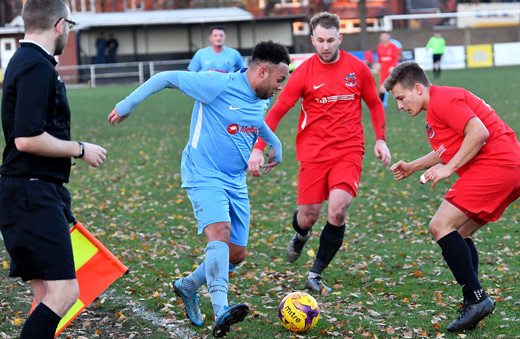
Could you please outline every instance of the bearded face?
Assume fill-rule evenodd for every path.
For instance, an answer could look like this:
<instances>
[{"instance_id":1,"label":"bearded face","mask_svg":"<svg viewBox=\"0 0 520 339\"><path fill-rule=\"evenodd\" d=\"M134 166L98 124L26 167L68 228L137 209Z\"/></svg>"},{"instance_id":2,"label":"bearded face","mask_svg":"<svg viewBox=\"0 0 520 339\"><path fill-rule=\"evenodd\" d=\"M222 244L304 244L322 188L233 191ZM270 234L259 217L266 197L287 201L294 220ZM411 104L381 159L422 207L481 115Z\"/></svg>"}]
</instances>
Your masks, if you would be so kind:
<instances>
[{"instance_id":1,"label":"bearded face","mask_svg":"<svg viewBox=\"0 0 520 339\"><path fill-rule=\"evenodd\" d=\"M69 33L68 28L66 28L63 34L58 36L55 41L55 50L54 55L61 55L67 43Z\"/></svg>"}]
</instances>

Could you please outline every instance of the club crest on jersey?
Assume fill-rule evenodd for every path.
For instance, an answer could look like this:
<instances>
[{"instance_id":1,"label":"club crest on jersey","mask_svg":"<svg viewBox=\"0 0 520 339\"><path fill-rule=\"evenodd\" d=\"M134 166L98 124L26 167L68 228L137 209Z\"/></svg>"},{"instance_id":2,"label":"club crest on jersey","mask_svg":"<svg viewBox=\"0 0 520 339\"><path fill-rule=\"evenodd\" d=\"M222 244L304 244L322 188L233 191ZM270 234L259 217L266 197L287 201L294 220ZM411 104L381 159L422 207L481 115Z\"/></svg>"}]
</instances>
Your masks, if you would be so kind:
<instances>
[{"instance_id":1,"label":"club crest on jersey","mask_svg":"<svg viewBox=\"0 0 520 339\"><path fill-rule=\"evenodd\" d=\"M426 128L427 134L430 139L434 137L435 136L435 132L434 131L430 126L428 122L426 124Z\"/></svg>"},{"instance_id":2,"label":"club crest on jersey","mask_svg":"<svg viewBox=\"0 0 520 339\"><path fill-rule=\"evenodd\" d=\"M227 128L228 133L233 135L237 133L238 133L239 129L239 128L238 124L230 124Z\"/></svg>"},{"instance_id":3,"label":"club crest on jersey","mask_svg":"<svg viewBox=\"0 0 520 339\"><path fill-rule=\"evenodd\" d=\"M357 81L355 73L351 73L346 75L345 82L346 86L351 87L355 86Z\"/></svg>"}]
</instances>

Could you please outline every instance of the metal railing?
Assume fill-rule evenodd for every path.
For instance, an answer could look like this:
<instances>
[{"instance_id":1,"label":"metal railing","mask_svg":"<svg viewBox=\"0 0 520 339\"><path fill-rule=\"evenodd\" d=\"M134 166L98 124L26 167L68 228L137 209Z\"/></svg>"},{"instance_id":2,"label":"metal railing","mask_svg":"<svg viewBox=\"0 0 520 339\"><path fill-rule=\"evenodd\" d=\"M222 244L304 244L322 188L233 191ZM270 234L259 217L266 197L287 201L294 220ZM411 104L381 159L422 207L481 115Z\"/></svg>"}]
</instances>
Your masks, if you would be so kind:
<instances>
[{"instance_id":1,"label":"metal railing","mask_svg":"<svg viewBox=\"0 0 520 339\"><path fill-rule=\"evenodd\" d=\"M186 70L190 60L159 61L151 61L105 64L94 64L71 66L58 66L57 70L61 78L66 84L81 85L92 87L106 85L143 83L152 76L159 72L171 70Z\"/></svg>"}]
</instances>

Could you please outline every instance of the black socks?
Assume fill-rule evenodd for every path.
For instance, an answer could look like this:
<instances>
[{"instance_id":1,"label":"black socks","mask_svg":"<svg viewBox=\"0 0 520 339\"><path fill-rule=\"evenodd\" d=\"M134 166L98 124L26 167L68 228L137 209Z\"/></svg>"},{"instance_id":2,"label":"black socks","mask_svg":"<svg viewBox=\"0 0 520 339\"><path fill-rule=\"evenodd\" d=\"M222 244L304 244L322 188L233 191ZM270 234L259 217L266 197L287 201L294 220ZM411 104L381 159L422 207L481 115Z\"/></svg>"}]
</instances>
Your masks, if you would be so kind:
<instances>
[{"instance_id":1,"label":"black socks","mask_svg":"<svg viewBox=\"0 0 520 339\"><path fill-rule=\"evenodd\" d=\"M327 222L321 234L320 239L320 243L315 262L313 266L310 271L316 273L321 274L323 271L330 263L337 252L341 247L343 243L343 239L345 231L345 225L339 226L335 226Z\"/></svg>"},{"instance_id":2,"label":"black socks","mask_svg":"<svg viewBox=\"0 0 520 339\"><path fill-rule=\"evenodd\" d=\"M457 282L461 285L465 301L472 303L476 303L481 301L487 297L487 296L479 283L477 274L475 271L473 260L470 248L468 244L456 230L439 239L438 243L442 250L442 254L445 260L453 274Z\"/></svg>"},{"instance_id":3,"label":"black socks","mask_svg":"<svg viewBox=\"0 0 520 339\"><path fill-rule=\"evenodd\" d=\"M472 259L472 262L475 273L477 276L478 278L479 257L478 252L474 243L471 238L468 238L464 239L470 251Z\"/></svg>"},{"instance_id":4,"label":"black socks","mask_svg":"<svg viewBox=\"0 0 520 339\"><path fill-rule=\"evenodd\" d=\"M304 237L308 235L310 230L305 230L303 229L298 225L297 218L298 211L294 212L293 221L292 225L295 231L299 234Z\"/></svg>"},{"instance_id":5,"label":"black socks","mask_svg":"<svg viewBox=\"0 0 520 339\"><path fill-rule=\"evenodd\" d=\"M40 303L34 310L26 321L23 327L21 332L20 339L53 339L55 335L56 330L61 318L43 303Z\"/></svg>"}]
</instances>

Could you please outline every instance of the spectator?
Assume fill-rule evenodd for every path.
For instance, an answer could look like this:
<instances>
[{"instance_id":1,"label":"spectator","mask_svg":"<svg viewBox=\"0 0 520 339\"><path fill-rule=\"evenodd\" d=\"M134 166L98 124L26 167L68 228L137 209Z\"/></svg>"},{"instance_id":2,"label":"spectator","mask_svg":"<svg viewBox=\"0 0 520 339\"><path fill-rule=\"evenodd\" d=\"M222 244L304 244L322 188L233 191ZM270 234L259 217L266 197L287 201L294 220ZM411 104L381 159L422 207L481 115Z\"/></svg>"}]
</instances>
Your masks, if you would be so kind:
<instances>
[{"instance_id":1,"label":"spectator","mask_svg":"<svg viewBox=\"0 0 520 339\"><path fill-rule=\"evenodd\" d=\"M107 41L107 62L110 63L116 63L116 55L118 47L118 42L115 38L113 34L114 33L109 33L109 38Z\"/></svg>"},{"instance_id":2,"label":"spectator","mask_svg":"<svg viewBox=\"0 0 520 339\"><path fill-rule=\"evenodd\" d=\"M98 37L96 41L96 45L97 53L95 59L95 64L102 64L106 63L106 58L107 40L106 42L105 36L103 32L101 32Z\"/></svg>"}]
</instances>

